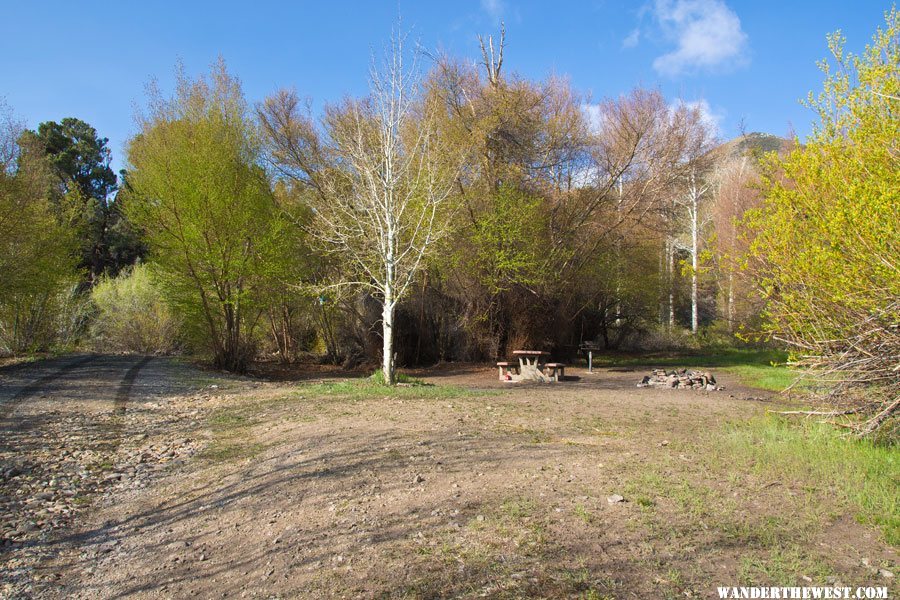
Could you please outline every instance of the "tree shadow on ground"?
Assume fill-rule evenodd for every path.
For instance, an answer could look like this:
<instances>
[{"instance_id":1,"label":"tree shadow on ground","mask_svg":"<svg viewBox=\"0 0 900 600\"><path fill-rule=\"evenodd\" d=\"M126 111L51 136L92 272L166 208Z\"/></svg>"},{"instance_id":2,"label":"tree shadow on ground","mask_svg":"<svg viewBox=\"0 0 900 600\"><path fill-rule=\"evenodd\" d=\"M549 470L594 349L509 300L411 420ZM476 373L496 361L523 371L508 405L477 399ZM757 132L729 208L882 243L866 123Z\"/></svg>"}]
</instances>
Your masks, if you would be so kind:
<instances>
[{"instance_id":1,"label":"tree shadow on ground","mask_svg":"<svg viewBox=\"0 0 900 600\"><path fill-rule=\"evenodd\" d=\"M312 436L298 446L278 447L259 460L230 466L220 475L180 490L178 497L158 501L146 496L140 510L120 520L52 541L53 546L76 548L99 557L98 569L120 574L93 582L86 576L64 588L69 595L126 597L181 589L207 597L213 593L230 596L250 587L258 592L300 594L345 591L366 595L437 597L489 590L555 596L588 589L602 580L607 587L623 567L618 559L599 559L588 575L568 575L572 549L540 536L541 544L518 551L513 543L517 535L527 535L545 519L539 515L508 517L500 508L506 498L530 493L524 489L484 490L483 494L455 497L451 481L474 477L476 473L511 469L517 465L566 460L570 448L523 444L507 435L485 442L451 430L432 433L386 431L359 437L351 432ZM366 508L384 502L397 507L368 512ZM122 553L103 558L106 549L122 547ZM61 568L77 568L76 561Z\"/></svg>"}]
</instances>

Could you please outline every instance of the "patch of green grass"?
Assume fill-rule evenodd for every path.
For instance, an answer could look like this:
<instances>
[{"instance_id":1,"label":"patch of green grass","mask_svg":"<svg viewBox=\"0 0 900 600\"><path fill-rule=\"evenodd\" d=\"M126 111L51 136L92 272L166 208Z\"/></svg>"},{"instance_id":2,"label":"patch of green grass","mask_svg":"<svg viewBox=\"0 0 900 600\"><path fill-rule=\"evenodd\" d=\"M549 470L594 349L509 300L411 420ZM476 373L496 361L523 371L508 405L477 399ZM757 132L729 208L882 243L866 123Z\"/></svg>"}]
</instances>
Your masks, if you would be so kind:
<instances>
[{"instance_id":1,"label":"patch of green grass","mask_svg":"<svg viewBox=\"0 0 900 600\"><path fill-rule=\"evenodd\" d=\"M234 410L227 409L217 411L210 416L209 423L214 429L223 430L249 426L252 424L248 417Z\"/></svg>"},{"instance_id":2,"label":"patch of green grass","mask_svg":"<svg viewBox=\"0 0 900 600\"><path fill-rule=\"evenodd\" d=\"M406 385L425 386L432 385L426 383L422 380L402 373L397 372L395 375L395 384ZM383 386L387 385L385 381L383 370L377 369L369 378L372 383Z\"/></svg>"},{"instance_id":3,"label":"patch of green grass","mask_svg":"<svg viewBox=\"0 0 900 600\"><path fill-rule=\"evenodd\" d=\"M594 589L589 589L588 591L583 593L579 598L583 600L612 600L615 596L607 595Z\"/></svg>"},{"instance_id":4,"label":"patch of green grass","mask_svg":"<svg viewBox=\"0 0 900 600\"><path fill-rule=\"evenodd\" d=\"M608 600L616 597L606 593L597 588L597 584L607 588L616 588L615 583L609 580L595 581L592 571L584 566L575 570L571 569L566 569L558 572L554 578L564 584L563 589L559 592L568 592L569 597L575 597L581 600Z\"/></svg>"},{"instance_id":5,"label":"patch of green grass","mask_svg":"<svg viewBox=\"0 0 900 600\"><path fill-rule=\"evenodd\" d=\"M678 569L674 568L669 568L666 573L665 580L669 585L677 588L681 588L684 584L684 578L682 574Z\"/></svg>"},{"instance_id":6,"label":"patch of green grass","mask_svg":"<svg viewBox=\"0 0 900 600\"><path fill-rule=\"evenodd\" d=\"M734 515L733 519L723 519L718 528L729 538L748 548L776 548L786 540L794 536L804 537L810 531L810 525L815 524L815 520L811 521L808 514L795 514L788 519L772 515L757 517L752 515L747 518L743 518L739 515Z\"/></svg>"},{"instance_id":7,"label":"patch of green grass","mask_svg":"<svg viewBox=\"0 0 900 600\"><path fill-rule=\"evenodd\" d=\"M500 511L509 518L516 519L523 519L532 516L536 508L536 504L532 500L525 498L512 498L503 502L500 507Z\"/></svg>"},{"instance_id":8,"label":"patch of green grass","mask_svg":"<svg viewBox=\"0 0 900 600\"><path fill-rule=\"evenodd\" d=\"M798 378L798 373L786 366L777 364L775 365L740 365L723 368L724 370L737 376L741 383L748 386L778 392L782 391L792 384Z\"/></svg>"},{"instance_id":9,"label":"patch of green grass","mask_svg":"<svg viewBox=\"0 0 900 600\"><path fill-rule=\"evenodd\" d=\"M880 527L888 543L900 546L900 508L898 504L900 485L900 452L896 446L883 446L867 441L847 437L829 425L808 421L790 421L772 414L743 424L730 426L719 443L720 450L728 452L735 460L747 463L754 471L765 474L767 478L780 478L810 483L812 493L839 497L856 507L858 522Z\"/></svg>"},{"instance_id":10,"label":"patch of green grass","mask_svg":"<svg viewBox=\"0 0 900 600\"><path fill-rule=\"evenodd\" d=\"M664 475L647 469L625 484L625 497L631 501L636 501L642 508L651 509L657 505L657 499L667 499L676 505L680 513L694 519L698 519L709 514L711 506L718 505L714 490L674 474Z\"/></svg>"},{"instance_id":11,"label":"patch of green grass","mask_svg":"<svg viewBox=\"0 0 900 600\"><path fill-rule=\"evenodd\" d=\"M656 504L654 500L647 496L638 496L636 499L636 503L643 508L652 508Z\"/></svg>"},{"instance_id":12,"label":"patch of green grass","mask_svg":"<svg viewBox=\"0 0 900 600\"><path fill-rule=\"evenodd\" d=\"M587 508L580 504L576 504L574 511L574 514L586 524L589 525L595 521L595 516Z\"/></svg>"},{"instance_id":13,"label":"patch of green grass","mask_svg":"<svg viewBox=\"0 0 900 600\"><path fill-rule=\"evenodd\" d=\"M448 399L468 397L480 397L496 395L500 392L468 389L460 386L444 385L439 386L408 378L404 381L399 381L398 385L388 386L373 378L351 379L328 382L304 384L297 387L296 395L307 397L318 397L357 401L379 398L400 399Z\"/></svg>"},{"instance_id":14,"label":"patch of green grass","mask_svg":"<svg viewBox=\"0 0 900 600\"><path fill-rule=\"evenodd\" d=\"M225 461L251 458L262 452L266 447L262 444L228 439L226 440L216 440L199 453L200 457L213 462L225 462Z\"/></svg>"},{"instance_id":15,"label":"patch of green grass","mask_svg":"<svg viewBox=\"0 0 900 600\"><path fill-rule=\"evenodd\" d=\"M776 585L785 586L804 585L803 575L815 582L822 582L827 577L832 574L832 570L825 561L818 557L814 557L799 546L789 546L785 548L777 547L771 550L767 557L746 556L741 559L738 571L738 580L741 585L758 585L762 582L770 582Z\"/></svg>"},{"instance_id":16,"label":"patch of green grass","mask_svg":"<svg viewBox=\"0 0 900 600\"><path fill-rule=\"evenodd\" d=\"M480 531L484 536L481 540L497 548L510 544L525 555L535 552L547 542L547 535L543 519L536 501L523 496L514 496L504 500L495 508L488 508L484 520L473 519L469 524L473 529Z\"/></svg>"},{"instance_id":17,"label":"patch of green grass","mask_svg":"<svg viewBox=\"0 0 900 600\"><path fill-rule=\"evenodd\" d=\"M200 457L213 462L222 462L252 457L257 455L265 448L263 444L251 441L249 428L258 423L247 415L248 407L230 407L217 410L208 418L208 423L213 433L214 437L210 444L199 453Z\"/></svg>"},{"instance_id":18,"label":"patch of green grass","mask_svg":"<svg viewBox=\"0 0 900 600\"><path fill-rule=\"evenodd\" d=\"M810 541L814 533L820 531L823 521L818 511L817 496L799 497L793 502L786 501L783 506L771 507L780 514L766 514L766 510L751 510L725 490L714 486L718 477L711 471L687 472L680 469L677 462L641 473L625 484L625 496L641 507L640 521L648 530L652 539L668 548L694 547L707 531L714 531L725 545L743 548L740 570L740 582L745 585L773 582L782 585L794 585L805 575L814 578L830 574L826 554L819 554ZM683 597L682 593L696 583L697 577L684 579L686 574L669 567L662 579L666 587L664 597ZM715 464L714 470L734 468L733 460Z\"/></svg>"}]
</instances>

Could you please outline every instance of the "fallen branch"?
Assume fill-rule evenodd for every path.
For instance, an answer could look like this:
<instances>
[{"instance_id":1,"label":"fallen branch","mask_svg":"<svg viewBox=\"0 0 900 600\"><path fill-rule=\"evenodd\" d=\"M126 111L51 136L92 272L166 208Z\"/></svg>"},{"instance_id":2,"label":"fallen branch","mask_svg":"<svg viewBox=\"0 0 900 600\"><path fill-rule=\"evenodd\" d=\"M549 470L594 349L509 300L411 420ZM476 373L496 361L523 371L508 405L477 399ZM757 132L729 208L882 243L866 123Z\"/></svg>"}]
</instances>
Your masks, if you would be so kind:
<instances>
[{"instance_id":1,"label":"fallen branch","mask_svg":"<svg viewBox=\"0 0 900 600\"><path fill-rule=\"evenodd\" d=\"M866 423L859 433L860 437L866 436L874 431L900 407L900 396L898 396L887 408L868 421Z\"/></svg>"},{"instance_id":2,"label":"fallen branch","mask_svg":"<svg viewBox=\"0 0 900 600\"><path fill-rule=\"evenodd\" d=\"M848 409L850 410L838 411L802 411L798 410L794 411L768 411L781 415L793 415L816 416L831 416L829 417L855 414L859 413L861 409Z\"/></svg>"}]
</instances>

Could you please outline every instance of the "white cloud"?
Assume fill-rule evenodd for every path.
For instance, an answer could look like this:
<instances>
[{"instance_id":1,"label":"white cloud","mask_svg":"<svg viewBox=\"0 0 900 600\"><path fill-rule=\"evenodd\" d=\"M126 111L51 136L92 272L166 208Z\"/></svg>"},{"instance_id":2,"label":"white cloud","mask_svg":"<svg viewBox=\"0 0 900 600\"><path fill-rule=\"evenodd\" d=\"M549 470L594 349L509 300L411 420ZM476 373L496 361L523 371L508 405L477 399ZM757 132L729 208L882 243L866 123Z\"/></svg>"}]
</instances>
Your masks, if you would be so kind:
<instances>
[{"instance_id":1,"label":"white cloud","mask_svg":"<svg viewBox=\"0 0 900 600\"><path fill-rule=\"evenodd\" d=\"M738 16L721 0L656 0L653 10L653 14L667 36L676 43L676 49L655 59L653 66L661 74L672 76L691 70L732 67L746 62L747 36L743 30Z\"/></svg>"},{"instance_id":2,"label":"white cloud","mask_svg":"<svg viewBox=\"0 0 900 600\"><path fill-rule=\"evenodd\" d=\"M599 105L594 104L585 103L581 105L581 109L587 119L590 130L595 133L600 131L604 124L605 120L605 116L601 111Z\"/></svg>"},{"instance_id":3,"label":"white cloud","mask_svg":"<svg viewBox=\"0 0 900 600\"><path fill-rule=\"evenodd\" d=\"M623 39L622 44L622 48L632 48L638 45L640 38L640 28L636 28L631 31L627 37Z\"/></svg>"},{"instance_id":4,"label":"white cloud","mask_svg":"<svg viewBox=\"0 0 900 600\"><path fill-rule=\"evenodd\" d=\"M678 100L670 106L670 110L673 111L682 106L692 110L695 109L699 110L701 122L705 124L710 133L717 138L721 132L721 124L725 117L724 112L713 109L705 98L700 100L688 101Z\"/></svg>"},{"instance_id":5,"label":"white cloud","mask_svg":"<svg viewBox=\"0 0 900 600\"><path fill-rule=\"evenodd\" d=\"M504 0L481 0L481 8L494 20L499 20L502 18L506 8Z\"/></svg>"},{"instance_id":6,"label":"white cloud","mask_svg":"<svg viewBox=\"0 0 900 600\"><path fill-rule=\"evenodd\" d=\"M707 128L711 135L718 137L721 132L721 125L726 116L723 110L713 108L705 98L688 101L679 99L669 104L668 108L670 115L683 106L689 110L698 110L700 114L700 120ZM590 130L595 133L601 132L607 119L599 104L587 103L582 103L580 108L587 121Z\"/></svg>"}]
</instances>

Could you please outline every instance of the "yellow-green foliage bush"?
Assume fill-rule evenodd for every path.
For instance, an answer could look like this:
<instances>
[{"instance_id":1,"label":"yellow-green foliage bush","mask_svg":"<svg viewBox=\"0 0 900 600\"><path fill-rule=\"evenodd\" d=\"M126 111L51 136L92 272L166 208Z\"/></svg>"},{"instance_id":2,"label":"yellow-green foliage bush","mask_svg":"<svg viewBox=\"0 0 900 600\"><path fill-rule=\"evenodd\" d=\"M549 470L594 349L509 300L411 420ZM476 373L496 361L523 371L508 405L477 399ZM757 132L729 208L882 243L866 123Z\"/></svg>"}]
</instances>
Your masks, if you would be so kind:
<instances>
[{"instance_id":1,"label":"yellow-green foliage bush","mask_svg":"<svg viewBox=\"0 0 900 600\"><path fill-rule=\"evenodd\" d=\"M42 154L33 148L20 147L21 128L0 110L0 146L6 150L0 154L0 354L22 354L52 349L59 340L58 335L67 317L67 290L78 277L76 269L78 242L67 219L68 204L74 199L69 195L53 200L54 175Z\"/></svg>"},{"instance_id":2,"label":"yellow-green foliage bush","mask_svg":"<svg viewBox=\"0 0 900 600\"><path fill-rule=\"evenodd\" d=\"M105 278L95 285L90 296L97 310L97 316L92 328L93 348L102 351L110 351L144 353L171 353L179 347L180 322L164 302L159 288L155 285L148 267L144 265L137 265L114 278Z\"/></svg>"},{"instance_id":3,"label":"yellow-green foliage bush","mask_svg":"<svg viewBox=\"0 0 900 600\"><path fill-rule=\"evenodd\" d=\"M828 38L837 68L821 63L826 76L823 93L808 102L821 119L809 141L783 158L771 156L763 182L765 202L761 209L751 212L748 222L755 233L748 266L754 268L767 300L765 315L772 336L791 345L795 358L818 374L841 399L861 396L883 411L863 429L870 432L900 406L900 375L898 361L900 354L900 157L897 144L900 137L900 12L895 8L888 13L886 27L880 30L861 56L846 54L840 34Z\"/></svg>"},{"instance_id":4,"label":"yellow-green foliage bush","mask_svg":"<svg viewBox=\"0 0 900 600\"><path fill-rule=\"evenodd\" d=\"M239 81L230 75L221 60L209 76L192 79L179 72L175 95L170 100L151 90L148 116L141 121L141 132L130 140L127 149L129 186L132 193L125 208L128 219L143 231L166 300L184 320L184 331L191 350L211 355L215 367L242 373L256 354L261 312L266 308L265 293L280 273L290 229L276 207L263 162L263 149L256 132L253 114L244 98Z\"/></svg>"}]
</instances>

